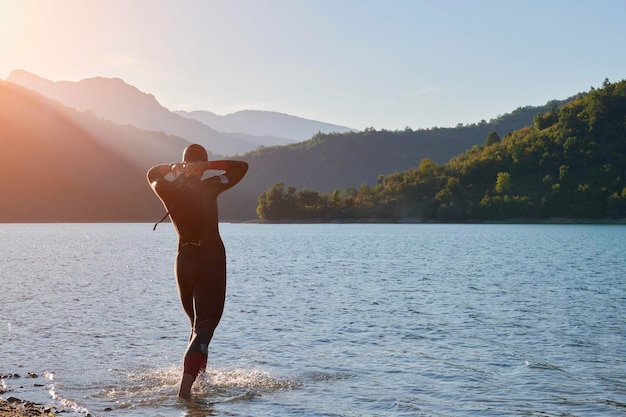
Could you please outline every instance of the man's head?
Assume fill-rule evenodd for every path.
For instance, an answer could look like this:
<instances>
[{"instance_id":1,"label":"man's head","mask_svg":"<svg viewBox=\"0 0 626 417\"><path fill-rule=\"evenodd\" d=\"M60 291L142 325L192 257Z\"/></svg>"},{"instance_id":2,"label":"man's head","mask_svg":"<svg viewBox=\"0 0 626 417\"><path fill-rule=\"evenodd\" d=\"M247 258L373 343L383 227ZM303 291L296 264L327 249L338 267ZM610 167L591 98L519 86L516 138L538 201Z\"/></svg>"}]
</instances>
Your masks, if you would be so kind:
<instances>
[{"instance_id":1,"label":"man's head","mask_svg":"<svg viewBox=\"0 0 626 417\"><path fill-rule=\"evenodd\" d=\"M200 162L208 160L208 156L207 152L204 147L198 144L192 144L185 149L183 155L183 162Z\"/></svg>"}]
</instances>

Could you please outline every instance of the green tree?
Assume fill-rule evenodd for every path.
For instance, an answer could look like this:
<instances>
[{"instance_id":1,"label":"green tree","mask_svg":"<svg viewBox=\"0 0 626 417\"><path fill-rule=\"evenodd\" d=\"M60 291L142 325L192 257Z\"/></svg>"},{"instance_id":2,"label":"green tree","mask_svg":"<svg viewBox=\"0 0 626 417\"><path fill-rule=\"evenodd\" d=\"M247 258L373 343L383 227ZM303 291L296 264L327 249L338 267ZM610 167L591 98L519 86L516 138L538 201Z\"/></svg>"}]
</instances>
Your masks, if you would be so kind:
<instances>
[{"instance_id":1,"label":"green tree","mask_svg":"<svg viewBox=\"0 0 626 417\"><path fill-rule=\"evenodd\" d=\"M303 218L321 218L325 216L325 213L328 199L317 191L303 189L298 194L297 200L298 211Z\"/></svg>"},{"instance_id":2,"label":"green tree","mask_svg":"<svg viewBox=\"0 0 626 417\"><path fill-rule=\"evenodd\" d=\"M297 214L295 194L295 187L289 187L285 192L285 186L283 182L275 184L268 190L262 193L259 197L259 203L256 210L259 217L263 219L272 220L294 218Z\"/></svg>"},{"instance_id":3,"label":"green tree","mask_svg":"<svg viewBox=\"0 0 626 417\"><path fill-rule=\"evenodd\" d=\"M501 138L500 137L496 131L490 131L486 139L485 146L487 146L488 147L501 142Z\"/></svg>"},{"instance_id":4,"label":"green tree","mask_svg":"<svg viewBox=\"0 0 626 417\"><path fill-rule=\"evenodd\" d=\"M495 188L495 192L499 194L505 194L510 190L511 186L511 177L510 173L506 172L498 172L497 176Z\"/></svg>"}]
</instances>

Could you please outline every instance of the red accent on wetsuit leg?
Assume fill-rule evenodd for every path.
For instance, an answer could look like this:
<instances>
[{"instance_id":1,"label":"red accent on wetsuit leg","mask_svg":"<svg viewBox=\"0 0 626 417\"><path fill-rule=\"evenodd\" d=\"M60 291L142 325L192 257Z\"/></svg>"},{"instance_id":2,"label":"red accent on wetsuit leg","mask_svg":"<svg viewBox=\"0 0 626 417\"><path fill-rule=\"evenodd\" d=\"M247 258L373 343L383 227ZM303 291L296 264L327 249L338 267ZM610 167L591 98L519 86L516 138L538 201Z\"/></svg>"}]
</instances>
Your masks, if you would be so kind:
<instances>
[{"instance_id":1,"label":"red accent on wetsuit leg","mask_svg":"<svg viewBox=\"0 0 626 417\"><path fill-rule=\"evenodd\" d=\"M200 352L195 352L185 356L183 366L183 373L186 374L192 375L195 377L202 371L206 369L207 360L207 356Z\"/></svg>"}]
</instances>

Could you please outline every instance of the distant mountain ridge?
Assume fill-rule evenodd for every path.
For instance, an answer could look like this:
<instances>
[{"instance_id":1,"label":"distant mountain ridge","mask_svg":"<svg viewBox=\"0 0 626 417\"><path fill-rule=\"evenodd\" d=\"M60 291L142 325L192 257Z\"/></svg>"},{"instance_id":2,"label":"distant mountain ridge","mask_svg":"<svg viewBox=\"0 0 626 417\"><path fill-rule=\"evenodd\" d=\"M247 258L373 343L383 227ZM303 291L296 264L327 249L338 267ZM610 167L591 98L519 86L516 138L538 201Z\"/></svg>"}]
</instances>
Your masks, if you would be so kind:
<instances>
[{"instance_id":1,"label":"distant mountain ridge","mask_svg":"<svg viewBox=\"0 0 626 417\"><path fill-rule=\"evenodd\" d=\"M230 133L244 133L257 136L273 136L294 139L298 141L309 139L316 133L343 133L356 130L348 127L321 122L277 112L254 110L244 110L221 116L209 111L174 111L184 117L195 119L221 132Z\"/></svg>"},{"instance_id":2,"label":"distant mountain ridge","mask_svg":"<svg viewBox=\"0 0 626 417\"><path fill-rule=\"evenodd\" d=\"M340 132L352 129L274 112L252 111L239 112L233 115L217 116L207 111L187 112L173 112L162 106L152 94L144 93L118 78L93 77L76 82L68 81L50 81L23 70L13 70L6 80L35 91L80 111L91 111L98 117L122 125L129 124L141 129L153 131L161 131L202 144L213 153L224 156L244 153L262 146L284 145L309 138L319 132ZM213 122L226 129L222 131L205 121Z\"/></svg>"},{"instance_id":3,"label":"distant mountain ridge","mask_svg":"<svg viewBox=\"0 0 626 417\"><path fill-rule=\"evenodd\" d=\"M146 180L147 169L157 163L178 160L184 147L189 145L189 141L160 132L143 131L129 125L121 126L97 118L91 113L81 113L41 94L9 82L0 81L0 175L4 180L0 182L0 193L4 202L0 207L0 222L44 222L143 221L160 218L163 211L162 205L154 197Z\"/></svg>"}]
</instances>

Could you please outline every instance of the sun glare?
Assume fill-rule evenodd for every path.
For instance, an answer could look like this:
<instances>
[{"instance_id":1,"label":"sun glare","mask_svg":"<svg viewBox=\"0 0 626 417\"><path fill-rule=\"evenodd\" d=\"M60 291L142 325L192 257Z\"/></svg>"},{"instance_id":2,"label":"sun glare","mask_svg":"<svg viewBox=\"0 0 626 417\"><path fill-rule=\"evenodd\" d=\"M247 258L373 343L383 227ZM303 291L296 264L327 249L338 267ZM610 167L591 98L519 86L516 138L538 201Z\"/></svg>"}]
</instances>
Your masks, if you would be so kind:
<instances>
[{"instance_id":1,"label":"sun glare","mask_svg":"<svg viewBox=\"0 0 626 417\"><path fill-rule=\"evenodd\" d=\"M98 54L100 43L99 38L101 25L98 19L98 4L91 2L59 2L34 0L16 1L0 0L0 55L2 59L1 67L4 79L13 69L23 69L49 79L70 79L75 75L67 72L68 62L78 75L84 71L89 62L95 62L94 55Z\"/></svg>"}]
</instances>

